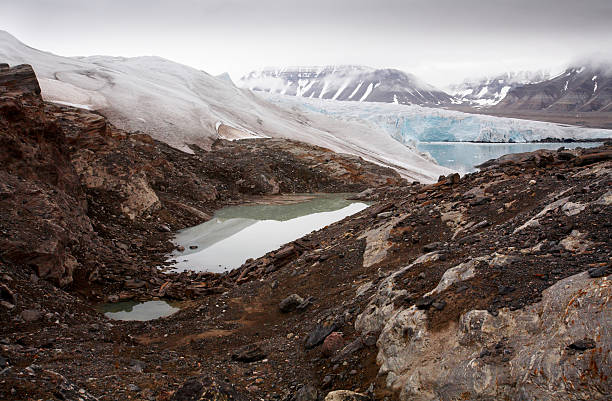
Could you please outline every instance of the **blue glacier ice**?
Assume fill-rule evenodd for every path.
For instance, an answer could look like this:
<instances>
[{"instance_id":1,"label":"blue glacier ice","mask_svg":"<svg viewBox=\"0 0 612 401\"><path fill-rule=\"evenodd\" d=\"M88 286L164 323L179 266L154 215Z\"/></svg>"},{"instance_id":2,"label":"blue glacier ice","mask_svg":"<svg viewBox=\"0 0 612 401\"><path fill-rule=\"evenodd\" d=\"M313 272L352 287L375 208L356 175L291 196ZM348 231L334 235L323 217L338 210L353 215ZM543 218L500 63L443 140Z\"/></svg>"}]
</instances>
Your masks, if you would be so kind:
<instances>
[{"instance_id":1,"label":"blue glacier ice","mask_svg":"<svg viewBox=\"0 0 612 401\"><path fill-rule=\"evenodd\" d=\"M372 125L377 129L381 129L397 140L410 146L418 142L462 141L489 142L514 142L519 143L536 141L548 138L565 139L579 139L612 138L612 130L586 128L552 123L465 113L451 110L410 105L368 102L351 102L302 98L279 95L266 95L267 99L285 106L295 107L307 112L323 114L346 121L355 121Z\"/></svg>"}]
</instances>

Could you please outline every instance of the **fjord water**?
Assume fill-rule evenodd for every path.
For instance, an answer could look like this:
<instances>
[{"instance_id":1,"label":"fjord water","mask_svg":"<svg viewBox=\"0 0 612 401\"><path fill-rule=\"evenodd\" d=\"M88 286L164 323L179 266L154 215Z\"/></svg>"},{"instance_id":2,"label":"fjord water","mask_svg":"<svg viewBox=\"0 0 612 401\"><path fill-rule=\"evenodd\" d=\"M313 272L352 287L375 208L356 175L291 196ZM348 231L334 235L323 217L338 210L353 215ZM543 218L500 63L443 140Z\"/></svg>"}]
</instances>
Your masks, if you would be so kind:
<instances>
[{"instance_id":1,"label":"fjord water","mask_svg":"<svg viewBox=\"0 0 612 401\"><path fill-rule=\"evenodd\" d=\"M365 209L368 205L366 203L347 200L347 194L321 194L298 197L299 203L252 205L228 207L218 211L210 221L178 232L174 240L176 244L185 247L184 251L175 251L170 258L176 260L175 269L179 271L187 270L219 272L227 271L240 266L249 258L257 258L287 243Z\"/></svg>"},{"instance_id":2,"label":"fjord water","mask_svg":"<svg viewBox=\"0 0 612 401\"><path fill-rule=\"evenodd\" d=\"M602 142L580 142L558 143L483 143L461 142L419 142L417 145L418 150L428 152L436 161L440 165L454 169L462 173L466 173L473 172L477 170L476 166L489 160L497 158L506 154L516 153L531 152L540 149L550 149L555 150L561 147L568 149L573 149L579 147L586 148L599 146Z\"/></svg>"}]
</instances>

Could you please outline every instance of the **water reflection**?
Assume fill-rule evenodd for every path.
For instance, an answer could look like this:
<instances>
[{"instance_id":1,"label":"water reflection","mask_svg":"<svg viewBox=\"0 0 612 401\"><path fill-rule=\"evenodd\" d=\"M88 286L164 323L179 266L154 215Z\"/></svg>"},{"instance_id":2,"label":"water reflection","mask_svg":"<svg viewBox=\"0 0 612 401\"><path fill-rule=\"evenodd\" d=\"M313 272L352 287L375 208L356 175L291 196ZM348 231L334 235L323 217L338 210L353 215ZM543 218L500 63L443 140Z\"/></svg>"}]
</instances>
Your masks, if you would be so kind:
<instances>
[{"instance_id":1,"label":"water reflection","mask_svg":"<svg viewBox=\"0 0 612 401\"><path fill-rule=\"evenodd\" d=\"M127 301L125 302L121 302L104 304L99 306L98 310L103 313L109 318L115 320L138 321L147 321L171 315L181 309L165 301L150 301L141 303L134 301Z\"/></svg>"},{"instance_id":2,"label":"water reflection","mask_svg":"<svg viewBox=\"0 0 612 401\"><path fill-rule=\"evenodd\" d=\"M257 258L287 243L365 209L369 205L365 203L346 200L346 194L327 194L313 197L303 202L286 205L256 205L229 207L221 210L208 222L177 232L175 243L184 247L184 251L175 251L170 258L177 261L174 267L178 270L188 270L220 272L239 267L249 258Z\"/></svg>"}]
</instances>

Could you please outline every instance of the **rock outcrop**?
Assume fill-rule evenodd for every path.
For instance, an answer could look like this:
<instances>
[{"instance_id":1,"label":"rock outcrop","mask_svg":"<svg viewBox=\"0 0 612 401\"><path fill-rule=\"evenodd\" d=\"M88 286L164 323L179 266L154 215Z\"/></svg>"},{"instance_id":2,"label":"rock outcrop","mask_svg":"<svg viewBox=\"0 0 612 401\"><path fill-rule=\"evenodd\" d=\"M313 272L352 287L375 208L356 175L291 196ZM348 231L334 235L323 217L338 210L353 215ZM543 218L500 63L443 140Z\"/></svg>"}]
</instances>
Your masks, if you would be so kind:
<instances>
[{"instance_id":1,"label":"rock outcrop","mask_svg":"<svg viewBox=\"0 0 612 401\"><path fill-rule=\"evenodd\" d=\"M609 360L612 346L612 333L607 323L612 317L612 309L608 303L612 294L612 283L607 278L591 279L587 273L582 273L560 281L543 292L542 300L521 310L501 309L495 316L485 310L472 310L462 315L457 323L452 323L439 332L428 329L426 312L415 306L404 308L387 307L383 314L376 306L358 317L357 328L366 331L380 331L378 361L381 373L386 374L388 386L400 392L402 400L451 400L462 396L468 399L540 399L545 400L568 399L605 399L611 372ZM386 283L379 290L372 305L392 305L394 297L401 294L390 291ZM586 338L595 340L588 350L570 346Z\"/></svg>"},{"instance_id":2,"label":"rock outcrop","mask_svg":"<svg viewBox=\"0 0 612 401\"><path fill-rule=\"evenodd\" d=\"M93 230L87 215L87 204L77 173L72 164L67 149L66 136L59 126L42 111L43 105L36 77L31 67L24 65L0 71L0 138L2 150L0 157L0 221L2 228L0 247L2 256L5 260L33 267L39 277L54 281L61 286L72 282L74 271L80 266L75 257L78 248L90 245Z\"/></svg>"}]
</instances>

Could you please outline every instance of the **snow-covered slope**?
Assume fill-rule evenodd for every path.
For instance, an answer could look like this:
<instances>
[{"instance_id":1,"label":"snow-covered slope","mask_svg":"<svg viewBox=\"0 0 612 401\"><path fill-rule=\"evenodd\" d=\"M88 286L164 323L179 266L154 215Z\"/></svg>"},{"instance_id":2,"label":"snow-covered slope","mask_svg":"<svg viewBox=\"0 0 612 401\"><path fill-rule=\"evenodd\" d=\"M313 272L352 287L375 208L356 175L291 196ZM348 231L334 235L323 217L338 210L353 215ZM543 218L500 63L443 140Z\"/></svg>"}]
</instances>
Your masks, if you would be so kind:
<instances>
[{"instance_id":1,"label":"snow-covered slope","mask_svg":"<svg viewBox=\"0 0 612 401\"><path fill-rule=\"evenodd\" d=\"M310 113L319 113L350 122L364 122L380 128L396 139L406 144L411 144L417 141L472 141L495 142L528 142L551 138L578 139L601 138L612 138L612 130L586 128L526 120L471 114L437 108L431 108L412 105L399 105L380 103L362 103L307 99L275 94L266 94L268 99L279 104L298 107Z\"/></svg>"},{"instance_id":2,"label":"snow-covered slope","mask_svg":"<svg viewBox=\"0 0 612 401\"><path fill-rule=\"evenodd\" d=\"M477 107L493 106L505 98L508 92L514 88L528 84L540 82L549 78L548 72L542 71L520 71L518 72L510 72L491 77L487 77L473 80L467 80L457 85L451 85L449 91L455 98L454 103L462 103L471 105Z\"/></svg>"},{"instance_id":3,"label":"snow-covered slope","mask_svg":"<svg viewBox=\"0 0 612 401\"><path fill-rule=\"evenodd\" d=\"M450 103L452 99L448 94L420 80L413 75L394 69L376 69L368 67L355 65L344 65L342 66L308 67L268 68L260 71L254 71L241 78L238 85L252 90L310 98L341 100L363 102L380 102L406 104L435 105Z\"/></svg>"},{"instance_id":4,"label":"snow-covered slope","mask_svg":"<svg viewBox=\"0 0 612 401\"><path fill-rule=\"evenodd\" d=\"M129 131L141 130L173 146L189 151L185 144L196 144L207 147L222 134L230 132L232 138L262 136L289 138L325 147L337 152L348 153L360 156L367 160L395 168L407 178L429 182L437 179L440 174L447 174L449 170L435 164L408 147L403 146L383 132L365 123L349 123L330 118L318 113L303 113L274 105L251 92L237 87L223 78L217 78L199 70L157 57L143 57L129 58L104 56L82 57L62 57L28 47L6 32L0 30L0 61L13 65L25 63L32 65L39 79L45 99L79 105L100 111L114 124Z\"/></svg>"}]
</instances>

